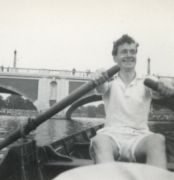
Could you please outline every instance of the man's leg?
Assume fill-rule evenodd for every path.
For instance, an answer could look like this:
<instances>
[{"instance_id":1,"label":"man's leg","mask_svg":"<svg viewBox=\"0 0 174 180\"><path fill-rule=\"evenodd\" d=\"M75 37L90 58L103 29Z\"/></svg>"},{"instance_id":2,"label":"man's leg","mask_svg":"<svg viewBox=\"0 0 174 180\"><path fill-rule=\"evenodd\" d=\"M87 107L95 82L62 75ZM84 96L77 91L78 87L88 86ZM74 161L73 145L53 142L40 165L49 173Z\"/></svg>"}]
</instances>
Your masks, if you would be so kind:
<instances>
[{"instance_id":1,"label":"man's leg","mask_svg":"<svg viewBox=\"0 0 174 180\"><path fill-rule=\"evenodd\" d=\"M166 152L166 147L165 138L163 135L157 134L152 134L142 139L136 147L135 152L135 156L136 160L142 162L140 161L145 160L146 163L150 165L152 165L166 169L167 165Z\"/></svg>"},{"instance_id":2,"label":"man's leg","mask_svg":"<svg viewBox=\"0 0 174 180\"><path fill-rule=\"evenodd\" d=\"M96 135L91 141L90 154L95 163L100 163L111 162L118 158L119 154L119 149L117 145L112 138L106 135Z\"/></svg>"}]
</instances>

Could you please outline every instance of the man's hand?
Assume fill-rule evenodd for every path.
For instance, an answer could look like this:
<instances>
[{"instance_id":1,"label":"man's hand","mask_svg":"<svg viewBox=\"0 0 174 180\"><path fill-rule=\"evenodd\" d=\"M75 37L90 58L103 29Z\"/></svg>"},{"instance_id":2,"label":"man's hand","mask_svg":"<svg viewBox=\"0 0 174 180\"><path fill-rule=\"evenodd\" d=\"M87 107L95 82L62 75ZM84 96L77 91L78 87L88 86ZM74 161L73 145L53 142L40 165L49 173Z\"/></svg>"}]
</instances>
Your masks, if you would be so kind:
<instances>
[{"instance_id":1,"label":"man's hand","mask_svg":"<svg viewBox=\"0 0 174 180\"><path fill-rule=\"evenodd\" d=\"M158 83L158 91L160 94L161 95L165 97L169 97L174 96L174 81L170 80L168 80L160 79Z\"/></svg>"},{"instance_id":2,"label":"man's hand","mask_svg":"<svg viewBox=\"0 0 174 180\"><path fill-rule=\"evenodd\" d=\"M92 74L92 78L95 82L95 83L97 86L100 85L106 81L109 80L108 74L107 74L105 69L100 69L96 70L96 72Z\"/></svg>"}]
</instances>

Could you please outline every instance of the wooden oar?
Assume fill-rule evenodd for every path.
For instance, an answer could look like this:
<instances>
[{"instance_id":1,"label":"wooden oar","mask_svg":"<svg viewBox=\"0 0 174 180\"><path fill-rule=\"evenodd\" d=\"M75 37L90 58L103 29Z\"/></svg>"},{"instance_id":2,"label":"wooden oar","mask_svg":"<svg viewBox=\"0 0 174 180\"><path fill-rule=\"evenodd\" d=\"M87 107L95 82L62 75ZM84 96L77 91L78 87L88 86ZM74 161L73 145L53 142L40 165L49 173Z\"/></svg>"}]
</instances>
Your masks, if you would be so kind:
<instances>
[{"instance_id":1,"label":"wooden oar","mask_svg":"<svg viewBox=\"0 0 174 180\"><path fill-rule=\"evenodd\" d=\"M158 98L160 99L153 99L153 103L163 106L164 106L172 110L173 112L174 110L174 95L171 95L173 96ZM159 85L158 81L155 81L149 78L147 78L147 80L146 78L144 82L145 86L146 86L152 89L153 90L158 92L159 90Z\"/></svg>"},{"instance_id":2,"label":"wooden oar","mask_svg":"<svg viewBox=\"0 0 174 180\"><path fill-rule=\"evenodd\" d=\"M155 81L149 78L147 78L146 80L145 78L144 84L148 87L155 91L158 91L158 82Z\"/></svg>"},{"instance_id":3,"label":"wooden oar","mask_svg":"<svg viewBox=\"0 0 174 180\"><path fill-rule=\"evenodd\" d=\"M159 82L157 81L155 81L149 78L146 78L144 82L144 85L150 88L155 91L159 92ZM169 96L171 97L165 97L167 98L174 99L174 95Z\"/></svg>"},{"instance_id":4,"label":"wooden oar","mask_svg":"<svg viewBox=\"0 0 174 180\"><path fill-rule=\"evenodd\" d=\"M46 111L38 115L38 116L28 123L23 126L22 131L19 129L18 129L7 137L5 140L0 143L0 149L1 149L7 146L23 136L29 134L29 132L30 132L35 129L41 124L50 118L54 115L62 110L66 107L73 103L73 102L77 100L87 93L93 89L97 87L97 85L95 81L94 80L90 80L75 90L69 95L61 100L61 101L57 103ZM119 71L121 69L117 66L113 66L113 67L107 70L106 72L109 78L111 77Z\"/></svg>"}]
</instances>

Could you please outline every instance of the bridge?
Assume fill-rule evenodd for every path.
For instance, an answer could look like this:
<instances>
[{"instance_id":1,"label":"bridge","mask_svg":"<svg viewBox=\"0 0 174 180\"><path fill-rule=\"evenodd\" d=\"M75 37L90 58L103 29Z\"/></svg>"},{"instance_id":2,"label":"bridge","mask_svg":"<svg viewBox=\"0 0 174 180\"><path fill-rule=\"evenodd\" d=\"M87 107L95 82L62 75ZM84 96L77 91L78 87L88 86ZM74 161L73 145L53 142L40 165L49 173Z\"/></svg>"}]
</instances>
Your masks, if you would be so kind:
<instances>
[{"instance_id":1,"label":"bridge","mask_svg":"<svg viewBox=\"0 0 174 180\"><path fill-rule=\"evenodd\" d=\"M39 111L45 110L46 109L53 105L54 103L58 102L69 94L74 90L85 82L89 80L91 74L88 70L87 72L77 71L74 68L72 71L64 70L37 69L20 68L2 67L1 66L0 70L0 92L3 93L9 93L22 95L28 99L33 102L33 103Z\"/></svg>"}]
</instances>

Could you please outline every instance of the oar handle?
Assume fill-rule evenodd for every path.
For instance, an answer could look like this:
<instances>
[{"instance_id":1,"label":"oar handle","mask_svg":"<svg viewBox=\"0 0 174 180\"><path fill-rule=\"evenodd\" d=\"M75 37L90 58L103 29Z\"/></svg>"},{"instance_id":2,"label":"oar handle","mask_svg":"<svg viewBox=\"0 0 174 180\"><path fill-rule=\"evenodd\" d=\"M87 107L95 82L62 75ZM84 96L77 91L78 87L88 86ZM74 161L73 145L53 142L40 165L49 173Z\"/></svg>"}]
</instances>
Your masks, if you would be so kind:
<instances>
[{"instance_id":1,"label":"oar handle","mask_svg":"<svg viewBox=\"0 0 174 180\"><path fill-rule=\"evenodd\" d=\"M149 78L146 78L144 81L145 86L149 87L150 88L155 91L158 91L158 82L153 80Z\"/></svg>"},{"instance_id":2,"label":"oar handle","mask_svg":"<svg viewBox=\"0 0 174 180\"><path fill-rule=\"evenodd\" d=\"M144 84L148 87L155 91L159 92L160 94L159 86L159 82L157 81L155 81L151 79L147 78L146 80L145 78ZM169 98L174 99L174 92L173 94L169 96L161 95L167 98Z\"/></svg>"}]
</instances>

